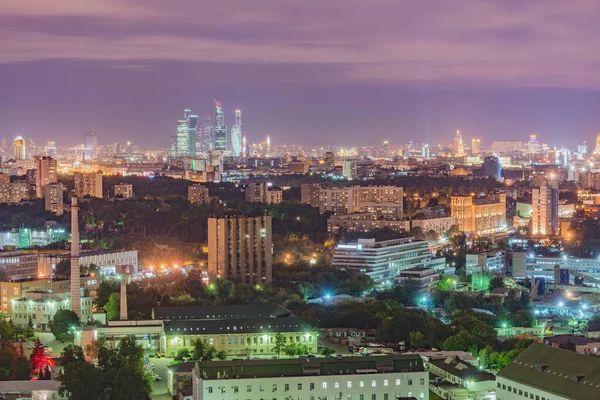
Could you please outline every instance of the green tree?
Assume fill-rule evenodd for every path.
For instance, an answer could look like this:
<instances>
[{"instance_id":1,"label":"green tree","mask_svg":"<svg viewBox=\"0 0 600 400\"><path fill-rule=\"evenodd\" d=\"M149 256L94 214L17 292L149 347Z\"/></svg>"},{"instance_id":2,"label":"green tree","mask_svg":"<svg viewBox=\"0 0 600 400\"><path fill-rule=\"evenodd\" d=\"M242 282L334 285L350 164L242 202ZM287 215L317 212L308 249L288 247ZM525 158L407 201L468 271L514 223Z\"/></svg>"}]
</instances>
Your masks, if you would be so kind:
<instances>
[{"instance_id":1,"label":"green tree","mask_svg":"<svg viewBox=\"0 0 600 400\"><path fill-rule=\"evenodd\" d=\"M207 351L207 350L206 346L201 339L197 339L192 341L192 345L191 358L192 361L201 361L205 358Z\"/></svg>"},{"instance_id":2,"label":"green tree","mask_svg":"<svg viewBox=\"0 0 600 400\"><path fill-rule=\"evenodd\" d=\"M107 316L107 320L116 320L120 318L120 293L111 293L108 301L104 307Z\"/></svg>"},{"instance_id":3,"label":"green tree","mask_svg":"<svg viewBox=\"0 0 600 400\"><path fill-rule=\"evenodd\" d=\"M329 357L333 356L336 352L337 351L333 348L329 346L324 346L321 350L321 355L323 355L325 357Z\"/></svg>"},{"instance_id":4,"label":"green tree","mask_svg":"<svg viewBox=\"0 0 600 400\"><path fill-rule=\"evenodd\" d=\"M215 354L215 358L221 361L222 361L226 360L227 356L227 354L224 350L220 350Z\"/></svg>"},{"instance_id":5,"label":"green tree","mask_svg":"<svg viewBox=\"0 0 600 400\"><path fill-rule=\"evenodd\" d=\"M71 400L79 400L104 399L106 392L105 379L102 371L91 363L83 361L77 361L64 365L63 372L55 379L60 382L59 394L66 397Z\"/></svg>"},{"instance_id":6,"label":"green tree","mask_svg":"<svg viewBox=\"0 0 600 400\"><path fill-rule=\"evenodd\" d=\"M80 323L78 316L73 311L64 309L58 309L53 318L49 323L50 330L58 340L72 340L74 336L74 328L79 327Z\"/></svg>"},{"instance_id":7,"label":"green tree","mask_svg":"<svg viewBox=\"0 0 600 400\"><path fill-rule=\"evenodd\" d=\"M184 348L183 349L179 349L174 359L176 361L180 362L184 362L191 358L191 354L189 350L190 349Z\"/></svg>"},{"instance_id":8,"label":"green tree","mask_svg":"<svg viewBox=\"0 0 600 400\"><path fill-rule=\"evenodd\" d=\"M10 340L14 339L14 326L9 322L3 319L1 320L0 321L0 340Z\"/></svg>"},{"instance_id":9,"label":"green tree","mask_svg":"<svg viewBox=\"0 0 600 400\"><path fill-rule=\"evenodd\" d=\"M29 380L31 377L31 366L29 362L26 357L22 356L16 360L14 367L14 376L15 380Z\"/></svg>"},{"instance_id":10,"label":"green tree","mask_svg":"<svg viewBox=\"0 0 600 400\"><path fill-rule=\"evenodd\" d=\"M275 334L275 345L272 349L272 351L276 353L278 357L279 357L284 350L286 343L285 337L280 333Z\"/></svg>"},{"instance_id":11,"label":"green tree","mask_svg":"<svg viewBox=\"0 0 600 400\"><path fill-rule=\"evenodd\" d=\"M70 363L73 363L81 361L86 361L85 358L83 349L80 346L72 345L73 344L66 346L63 350L61 354L61 366L65 367L64 366Z\"/></svg>"},{"instance_id":12,"label":"green tree","mask_svg":"<svg viewBox=\"0 0 600 400\"><path fill-rule=\"evenodd\" d=\"M63 259L56 264L55 269L55 274L59 277L63 278L64 279L68 279L70 275L71 267L70 263L70 259Z\"/></svg>"},{"instance_id":13,"label":"green tree","mask_svg":"<svg viewBox=\"0 0 600 400\"><path fill-rule=\"evenodd\" d=\"M490 281L489 285L489 289L490 291L497 288L503 288L505 287L503 278L498 276L494 276Z\"/></svg>"},{"instance_id":14,"label":"green tree","mask_svg":"<svg viewBox=\"0 0 600 400\"><path fill-rule=\"evenodd\" d=\"M414 349L422 348L425 344L425 337L422 332L418 331L414 331L410 332L409 340L410 346Z\"/></svg>"}]
</instances>

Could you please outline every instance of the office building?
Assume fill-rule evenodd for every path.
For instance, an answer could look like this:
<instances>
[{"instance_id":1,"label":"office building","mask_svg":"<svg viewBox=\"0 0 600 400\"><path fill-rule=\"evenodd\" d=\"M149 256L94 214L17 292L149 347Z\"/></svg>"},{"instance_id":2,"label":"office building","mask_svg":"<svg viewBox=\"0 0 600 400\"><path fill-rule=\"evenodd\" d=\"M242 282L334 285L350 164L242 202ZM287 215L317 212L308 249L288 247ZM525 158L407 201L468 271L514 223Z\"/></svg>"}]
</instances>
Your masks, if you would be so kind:
<instances>
[{"instance_id":1,"label":"office building","mask_svg":"<svg viewBox=\"0 0 600 400\"><path fill-rule=\"evenodd\" d=\"M271 399L300 399L313 400L317 399L370 400L416 399L429 400L429 377L423 366L423 360L417 355L376 356L337 358L309 358L258 360L235 360L220 362L199 362L195 368L193 378L193 395L195 399L210 400L219 400L225 398L243 398L248 400Z\"/></svg>"},{"instance_id":2,"label":"office building","mask_svg":"<svg viewBox=\"0 0 600 400\"><path fill-rule=\"evenodd\" d=\"M56 143L52 141L48 141L50 142L47 142L46 151L46 155L49 157L56 158Z\"/></svg>"},{"instance_id":3,"label":"office building","mask_svg":"<svg viewBox=\"0 0 600 400\"><path fill-rule=\"evenodd\" d=\"M365 274L372 278L377 285L391 285L401 271L416 267L432 268L437 271L445 268L445 258L434 258L428 246L427 241L417 241L412 237L377 242L373 239L358 239L357 243L338 244L335 249L332 266L336 268L354 270Z\"/></svg>"},{"instance_id":4,"label":"office building","mask_svg":"<svg viewBox=\"0 0 600 400\"><path fill-rule=\"evenodd\" d=\"M23 298L14 300L12 305L13 311L11 321L16 327L26 328L31 320L34 330L41 331L50 331L49 323L54 317L57 311L62 309L71 310L71 303L69 293L31 292L27 292ZM84 323L92 320L92 297L86 296L80 296L80 308L81 310L80 321Z\"/></svg>"},{"instance_id":5,"label":"office building","mask_svg":"<svg viewBox=\"0 0 600 400\"><path fill-rule=\"evenodd\" d=\"M50 183L43 186L43 195L45 207L45 210L53 213L57 215L62 215L64 212L63 194L65 189L61 183Z\"/></svg>"},{"instance_id":6,"label":"office building","mask_svg":"<svg viewBox=\"0 0 600 400\"><path fill-rule=\"evenodd\" d=\"M527 146L527 150L528 154L532 155L536 155L539 151L539 147L536 134L531 134Z\"/></svg>"},{"instance_id":7,"label":"office building","mask_svg":"<svg viewBox=\"0 0 600 400\"><path fill-rule=\"evenodd\" d=\"M480 152L480 139L478 138L473 138L471 141L471 154L474 155L478 155Z\"/></svg>"},{"instance_id":8,"label":"office building","mask_svg":"<svg viewBox=\"0 0 600 400\"><path fill-rule=\"evenodd\" d=\"M74 176L74 180L75 196L81 198L87 196L101 198L103 197L103 193L102 172L89 173L85 173L75 172Z\"/></svg>"},{"instance_id":9,"label":"office building","mask_svg":"<svg viewBox=\"0 0 600 400\"><path fill-rule=\"evenodd\" d=\"M214 129L211 115L205 115L203 118L201 143L201 151L205 153L214 150Z\"/></svg>"},{"instance_id":10,"label":"office building","mask_svg":"<svg viewBox=\"0 0 600 400\"><path fill-rule=\"evenodd\" d=\"M482 176L494 178L495 180L500 181L501 179L501 166L498 157L494 156L485 156L482 166Z\"/></svg>"},{"instance_id":11,"label":"office building","mask_svg":"<svg viewBox=\"0 0 600 400\"><path fill-rule=\"evenodd\" d=\"M208 346L214 346L217 351L225 351L228 356L248 357L255 355L276 355L274 348L276 334L282 334L288 344L293 342L308 346L309 353L317 353L318 335L316 330L283 307L273 304L253 304L251 305L219 305L175 307L157 307L152 310L153 319L163 321L164 329L162 341L164 345L164 352L169 356L174 357L179 350L185 348L192 350L194 340L200 339Z\"/></svg>"},{"instance_id":12,"label":"office building","mask_svg":"<svg viewBox=\"0 0 600 400\"><path fill-rule=\"evenodd\" d=\"M0 232L0 248L12 248L27 249L36 246L44 247L56 242L69 240L69 236L64 229L60 228L56 229L49 228L44 230L38 230L27 228L20 228L16 230Z\"/></svg>"},{"instance_id":13,"label":"office building","mask_svg":"<svg viewBox=\"0 0 600 400\"><path fill-rule=\"evenodd\" d=\"M120 183L113 186L114 196L117 197L121 197L119 198L129 199L134 197L133 189L133 185L132 184Z\"/></svg>"},{"instance_id":14,"label":"office building","mask_svg":"<svg viewBox=\"0 0 600 400\"><path fill-rule=\"evenodd\" d=\"M17 203L23 200L29 200L31 197L31 186L29 183L20 181L21 182L5 183L0 183L0 203Z\"/></svg>"},{"instance_id":15,"label":"office building","mask_svg":"<svg viewBox=\"0 0 600 400\"><path fill-rule=\"evenodd\" d=\"M193 204L208 204L210 201L208 186L207 188L205 185L199 184L196 184L188 186L188 201Z\"/></svg>"},{"instance_id":16,"label":"office building","mask_svg":"<svg viewBox=\"0 0 600 400\"><path fill-rule=\"evenodd\" d=\"M41 199L44 195L44 187L49 184L56 184L58 181L57 164L57 160L47 156L43 156L36 159L36 169L35 184L36 196Z\"/></svg>"},{"instance_id":17,"label":"office building","mask_svg":"<svg viewBox=\"0 0 600 400\"><path fill-rule=\"evenodd\" d=\"M0 270L2 270L7 280L21 280L34 278L38 276L38 256L35 252L23 251L9 251L0 253Z\"/></svg>"},{"instance_id":18,"label":"office building","mask_svg":"<svg viewBox=\"0 0 600 400\"><path fill-rule=\"evenodd\" d=\"M399 275L394 278L395 284L401 286L407 284L413 284L417 292L421 295L429 295L436 289L439 282L440 275L431 268L417 267L413 267L400 271Z\"/></svg>"},{"instance_id":19,"label":"office building","mask_svg":"<svg viewBox=\"0 0 600 400\"><path fill-rule=\"evenodd\" d=\"M490 272L496 274L504 274L506 271L507 262L506 253L503 251L492 251L488 252L484 252L476 254L466 254L466 268L468 275L477 272Z\"/></svg>"},{"instance_id":20,"label":"office building","mask_svg":"<svg viewBox=\"0 0 600 400\"><path fill-rule=\"evenodd\" d=\"M594 279L600 279L600 260L597 258L581 258L564 256L560 257L542 256L537 256L532 253L518 252L510 253L512 260L512 274L515 279L525 279L542 278L547 282L561 283L555 281L556 272L555 268L557 264L561 267L559 273L567 271L569 282L573 283L574 277L578 274L583 274Z\"/></svg>"},{"instance_id":21,"label":"office building","mask_svg":"<svg viewBox=\"0 0 600 400\"><path fill-rule=\"evenodd\" d=\"M214 123L214 150L223 151L228 151L227 128L224 121L224 113L220 102L216 102L215 108Z\"/></svg>"},{"instance_id":22,"label":"office building","mask_svg":"<svg viewBox=\"0 0 600 400\"><path fill-rule=\"evenodd\" d=\"M241 114L241 110L237 109L234 114L235 122L231 129L231 146L232 156L236 157L240 157L242 154L242 129Z\"/></svg>"},{"instance_id":23,"label":"office building","mask_svg":"<svg viewBox=\"0 0 600 400\"><path fill-rule=\"evenodd\" d=\"M270 282L272 278L272 216L252 217L246 217L239 216L230 218L208 218L208 272L210 280L219 279L234 279L238 278L247 283L255 283Z\"/></svg>"},{"instance_id":24,"label":"office building","mask_svg":"<svg viewBox=\"0 0 600 400\"><path fill-rule=\"evenodd\" d=\"M26 142L24 138L22 136L18 136L14 139L13 150L13 156L14 160L18 161L21 160L26 160L27 158Z\"/></svg>"},{"instance_id":25,"label":"office building","mask_svg":"<svg viewBox=\"0 0 600 400\"><path fill-rule=\"evenodd\" d=\"M191 114L191 110L187 109L184 112L184 113L188 122L188 138L187 155L193 155L197 154L196 148L198 144L196 143L197 139L199 126L199 122L198 115Z\"/></svg>"},{"instance_id":26,"label":"office building","mask_svg":"<svg viewBox=\"0 0 600 400\"><path fill-rule=\"evenodd\" d=\"M176 130L175 141L174 156L185 156L195 154L195 153L190 154L189 149L190 144L189 133L189 121L186 119L182 119L177 121Z\"/></svg>"},{"instance_id":27,"label":"office building","mask_svg":"<svg viewBox=\"0 0 600 400\"><path fill-rule=\"evenodd\" d=\"M57 280L53 277L42 277L18 281L0 282L0 308L2 313L8 314L12 314L14 301L25 298L28 292L35 292L70 293L70 280ZM91 296L95 296L96 291L100 281L100 277L90 276L80 278L81 288L89 292Z\"/></svg>"},{"instance_id":28,"label":"office building","mask_svg":"<svg viewBox=\"0 0 600 400\"><path fill-rule=\"evenodd\" d=\"M319 207L319 200L320 184L316 183L302 183L301 186L301 204L307 204L315 208Z\"/></svg>"},{"instance_id":29,"label":"office building","mask_svg":"<svg viewBox=\"0 0 600 400\"><path fill-rule=\"evenodd\" d=\"M484 235L504 231L506 228L506 194L500 192L497 199L489 197L485 198L474 198L471 196L451 196L451 215L459 229L469 235Z\"/></svg>"},{"instance_id":30,"label":"office building","mask_svg":"<svg viewBox=\"0 0 600 400\"><path fill-rule=\"evenodd\" d=\"M84 160L90 160L95 159L97 155L97 137L92 128L92 130L86 132L84 136Z\"/></svg>"},{"instance_id":31,"label":"office building","mask_svg":"<svg viewBox=\"0 0 600 400\"><path fill-rule=\"evenodd\" d=\"M256 202L270 204L280 204L283 200L283 191L279 189L271 189L266 183L262 182L248 184L245 190L245 198L246 202Z\"/></svg>"},{"instance_id":32,"label":"office building","mask_svg":"<svg viewBox=\"0 0 600 400\"><path fill-rule=\"evenodd\" d=\"M386 219L378 218L375 214L369 213L352 213L354 214L338 215L333 215L328 219L327 224L329 233L352 232L368 232L375 229L389 228L398 231L410 231L410 221L394 219Z\"/></svg>"},{"instance_id":33,"label":"office building","mask_svg":"<svg viewBox=\"0 0 600 400\"><path fill-rule=\"evenodd\" d=\"M496 380L496 394L498 400L521 400L525 399L566 400L598 400L598 391L600 387L600 358L591 356L579 354L575 352L539 343L533 343L497 374Z\"/></svg>"},{"instance_id":34,"label":"office building","mask_svg":"<svg viewBox=\"0 0 600 400\"><path fill-rule=\"evenodd\" d=\"M345 178L349 180L356 179L357 177L357 164L356 160L343 160L342 163L342 174Z\"/></svg>"},{"instance_id":35,"label":"office building","mask_svg":"<svg viewBox=\"0 0 600 400\"><path fill-rule=\"evenodd\" d=\"M545 181L543 185L538 188L532 189L532 193L531 234L538 235L558 235L559 231L558 219L559 217L559 198L558 181Z\"/></svg>"}]
</instances>

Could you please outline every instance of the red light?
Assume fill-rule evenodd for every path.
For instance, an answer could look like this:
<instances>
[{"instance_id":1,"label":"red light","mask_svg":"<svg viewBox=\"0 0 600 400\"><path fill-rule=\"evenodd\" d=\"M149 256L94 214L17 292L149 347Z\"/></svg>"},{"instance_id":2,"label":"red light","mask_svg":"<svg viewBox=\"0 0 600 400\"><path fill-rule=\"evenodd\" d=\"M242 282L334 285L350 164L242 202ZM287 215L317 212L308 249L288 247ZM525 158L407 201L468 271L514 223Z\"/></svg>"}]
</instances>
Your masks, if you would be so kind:
<instances>
[{"instance_id":1,"label":"red light","mask_svg":"<svg viewBox=\"0 0 600 400\"><path fill-rule=\"evenodd\" d=\"M47 364L51 367L55 366L54 365L54 361L53 363L52 359L48 359L47 362Z\"/></svg>"},{"instance_id":2,"label":"red light","mask_svg":"<svg viewBox=\"0 0 600 400\"><path fill-rule=\"evenodd\" d=\"M216 104L216 105L220 107L221 105L221 104L218 100Z\"/></svg>"}]
</instances>

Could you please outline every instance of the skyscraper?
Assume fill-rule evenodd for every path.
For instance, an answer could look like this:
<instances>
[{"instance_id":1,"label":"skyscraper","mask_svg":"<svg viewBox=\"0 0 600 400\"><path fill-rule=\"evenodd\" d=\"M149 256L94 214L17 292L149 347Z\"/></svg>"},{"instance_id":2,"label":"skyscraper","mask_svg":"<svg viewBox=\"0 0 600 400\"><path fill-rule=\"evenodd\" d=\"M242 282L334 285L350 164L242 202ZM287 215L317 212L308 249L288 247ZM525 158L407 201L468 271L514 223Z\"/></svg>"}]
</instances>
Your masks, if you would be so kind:
<instances>
[{"instance_id":1,"label":"skyscraper","mask_svg":"<svg viewBox=\"0 0 600 400\"><path fill-rule=\"evenodd\" d=\"M474 155L476 155L480 153L480 139L476 138L473 138L471 141L471 153Z\"/></svg>"},{"instance_id":2,"label":"skyscraper","mask_svg":"<svg viewBox=\"0 0 600 400\"><path fill-rule=\"evenodd\" d=\"M24 160L27 158L26 143L25 139L21 136L17 136L14 140L14 151L13 155L15 160Z\"/></svg>"},{"instance_id":3,"label":"skyscraper","mask_svg":"<svg viewBox=\"0 0 600 400\"><path fill-rule=\"evenodd\" d=\"M593 152L593 156L596 158L600 157L600 134L598 134L596 140L596 144Z\"/></svg>"},{"instance_id":4,"label":"skyscraper","mask_svg":"<svg viewBox=\"0 0 600 400\"><path fill-rule=\"evenodd\" d=\"M242 133L242 157L245 158L247 157L247 143L246 132Z\"/></svg>"},{"instance_id":5,"label":"skyscraper","mask_svg":"<svg viewBox=\"0 0 600 400\"><path fill-rule=\"evenodd\" d=\"M459 129L458 131L457 129L455 138L454 155L456 157L464 157L465 155L464 144Z\"/></svg>"},{"instance_id":6,"label":"skyscraper","mask_svg":"<svg viewBox=\"0 0 600 400\"><path fill-rule=\"evenodd\" d=\"M238 157L242 155L242 143L241 120L241 110L237 109L235 112L235 123L231 129L231 148L233 156Z\"/></svg>"},{"instance_id":7,"label":"skyscraper","mask_svg":"<svg viewBox=\"0 0 600 400\"><path fill-rule=\"evenodd\" d=\"M538 153L539 147L538 149L537 135L535 134L531 134L530 137L528 144L528 149L527 149L529 154L534 155Z\"/></svg>"},{"instance_id":8,"label":"skyscraper","mask_svg":"<svg viewBox=\"0 0 600 400\"><path fill-rule=\"evenodd\" d=\"M558 187L558 181L554 180L544 182L541 187L532 189L532 213L531 234L552 235L557 235L559 226L558 221L559 194Z\"/></svg>"},{"instance_id":9,"label":"skyscraper","mask_svg":"<svg viewBox=\"0 0 600 400\"><path fill-rule=\"evenodd\" d=\"M50 141L47 143L46 150L46 155L50 157L55 158L56 156L56 146L55 142Z\"/></svg>"},{"instance_id":10,"label":"skyscraper","mask_svg":"<svg viewBox=\"0 0 600 400\"><path fill-rule=\"evenodd\" d=\"M214 149L214 133L212 121L212 117L209 115L205 115L203 118L202 134L201 143L201 151L205 153Z\"/></svg>"},{"instance_id":11,"label":"skyscraper","mask_svg":"<svg viewBox=\"0 0 600 400\"><path fill-rule=\"evenodd\" d=\"M224 122L224 115L222 107L220 102L216 102L215 108L214 139L214 150L227 151L227 128Z\"/></svg>"},{"instance_id":12,"label":"skyscraper","mask_svg":"<svg viewBox=\"0 0 600 400\"><path fill-rule=\"evenodd\" d=\"M267 132L266 137L266 142L267 156L271 155L270 154L271 140L271 136L269 132Z\"/></svg>"},{"instance_id":13,"label":"skyscraper","mask_svg":"<svg viewBox=\"0 0 600 400\"><path fill-rule=\"evenodd\" d=\"M43 156L37 159L36 166L36 180L35 184L36 196L41 199L44 195L44 187L49 184L56 183L58 182L57 165L57 160L50 157Z\"/></svg>"},{"instance_id":14,"label":"skyscraper","mask_svg":"<svg viewBox=\"0 0 600 400\"><path fill-rule=\"evenodd\" d=\"M46 211L49 211L58 215L62 215L64 211L63 200L63 193L65 189L61 183L50 183L45 185L43 189L43 193L45 208Z\"/></svg>"},{"instance_id":15,"label":"skyscraper","mask_svg":"<svg viewBox=\"0 0 600 400\"><path fill-rule=\"evenodd\" d=\"M97 137L92 128L91 130L87 131L84 135L84 159L89 160L94 159L97 155Z\"/></svg>"},{"instance_id":16,"label":"skyscraper","mask_svg":"<svg viewBox=\"0 0 600 400\"><path fill-rule=\"evenodd\" d=\"M487 177L491 177L499 181L501 177L501 166L498 157L494 156L485 156L482 166L482 176Z\"/></svg>"},{"instance_id":17,"label":"skyscraper","mask_svg":"<svg viewBox=\"0 0 600 400\"><path fill-rule=\"evenodd\" d=\"M177 120L176 136L175 147L175 154L173 155L180 156L184 156L189 154L189 122L187 119Z\"/></svg>"},{"instance_id":18,"label":"skyscraper","mask_svg":"<svg viewBox=\"0 0 600 400\"><path fill-rule=\"evenodd\" d=\"M187 118L188 122L188 148L187 155L196 155L196 143L199 125L198 120L198 115L188 114ZM189 109L185 111L190 111Z\"/></svg>"}]
</instances>

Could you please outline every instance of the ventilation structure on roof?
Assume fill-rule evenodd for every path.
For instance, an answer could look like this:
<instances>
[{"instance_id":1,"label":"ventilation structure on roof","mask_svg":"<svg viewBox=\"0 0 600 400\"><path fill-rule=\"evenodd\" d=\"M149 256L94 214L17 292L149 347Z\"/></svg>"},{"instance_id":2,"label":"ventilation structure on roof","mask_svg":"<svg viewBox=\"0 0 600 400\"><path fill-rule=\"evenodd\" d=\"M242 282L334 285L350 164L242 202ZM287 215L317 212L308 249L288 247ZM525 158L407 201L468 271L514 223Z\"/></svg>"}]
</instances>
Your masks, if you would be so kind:
<instances>
[{"instance_id":1,"label":"ventilation structure on roof","mask_svg":"<svg viewBox=\"0 0 600 400\"><path fill-rule=\"evenodd\" d=\"M548 368L549 364L547 363L537 363L534 365L534 369L538 372L542 372L546 370Z\"/></svg>"}]
</instances>

